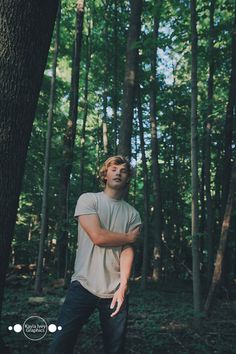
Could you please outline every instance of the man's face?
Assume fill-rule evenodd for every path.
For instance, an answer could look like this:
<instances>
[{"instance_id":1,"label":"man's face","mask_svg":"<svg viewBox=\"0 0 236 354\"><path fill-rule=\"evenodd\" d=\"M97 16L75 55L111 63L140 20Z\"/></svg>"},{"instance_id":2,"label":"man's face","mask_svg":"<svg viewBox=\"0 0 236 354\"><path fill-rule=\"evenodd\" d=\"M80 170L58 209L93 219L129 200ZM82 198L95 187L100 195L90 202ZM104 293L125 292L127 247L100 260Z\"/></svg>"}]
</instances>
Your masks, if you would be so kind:
<instances>
[{"instance_id":1,"label":"man's face","mask_svg":"<svg viewBox=\"0 0 236 354\"><path fill-rule=\"evenodd\" d=\"M119 165L114 164L110 166L109 166L107 170L107 174L105 178L106 180L106 185L111 188L116 189L124 189L126 186L130 178L128 172L126 165L127 164L123 164Z\"/></svg>"}]
</instances>

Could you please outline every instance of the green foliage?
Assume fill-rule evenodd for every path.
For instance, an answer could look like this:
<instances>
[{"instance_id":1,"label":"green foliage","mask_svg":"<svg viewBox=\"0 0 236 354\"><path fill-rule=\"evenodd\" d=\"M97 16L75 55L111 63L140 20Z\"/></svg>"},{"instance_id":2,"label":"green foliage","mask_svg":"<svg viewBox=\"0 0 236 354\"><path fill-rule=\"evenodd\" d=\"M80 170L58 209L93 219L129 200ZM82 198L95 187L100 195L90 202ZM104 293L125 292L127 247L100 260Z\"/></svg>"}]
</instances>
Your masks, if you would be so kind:
<instances>
[{"instance_id":1,"label":"green foliage","mask_svg":"<svg viewBox=\"0 0 236 354\"><path fill-rule=\"evenodd\" d=\"M140 41L136 44L139 48L141 98L147 162L149 171L150 205L149 253L151 258L154 232L152 222L152 215L154 203L152 189L153 179L151 169L150 116L150 78L151 52L154 45L158 45L157 60L157 115L159 154L164 220L164 239L174 256L166 249L163 254L164 274L174 275L178 265L174 255L178 255L179 263L185 262L191 267L191 194L190 175L191 171L190 142L190 58L190 15L189 2L184 1L163 1L161 9L152 1L144 2L142 17L142 31ZM98 191L100 187L97 177L99 167L106 157L102 139L102 122L106 122L108 129L108 155L114 154L120 127L127 34L130 11L129 1L117 2L117 9L112 1L90 1L86 3L82 52L80 68L80 80L78 120L73 170L70 181L69 208L70 240L69 249L71 261L75 252L77 228L72 216L79 192L81 153L81 136L85 108L88 107L85 144L85 180L84 191ZM44 157L52 61L54 46L54 37L52 41L30 144L13 245L12 262L32 263L36 261L40 230L40 218L42 198ZM52 240L57 239L59 178L62 155L62 145L69 112L70 81L76 9L75 2L62 0L59 56L58 61L50 171L48 235L45 246L45 251L49 247L47 262L54 262L55 251ZM211 168L212 192L216 221L216 240L219 233L220 205L217 195L219 190L222 176L223 133L227 100L231 60L231 37L234 7L233 2L222 0L216 2L215 16L214 51L215 64L213 109L212 116L212 161ZM209 47L209 2L198 2L198 26L199 42L198 65L198 92L199 176L202 164L204 123L206 118ZM131 184L130 199L143 216L143 179L137 110L134 114L132 146L132 156L136 169L136 175ZM88 45L91 45L91 62L88 78L88 102L85 102L84 94L86 73L86 56ZM153 37L153 15L159 11L161 15L158 39ZM186 273L182 267L176 276L186 278ZM114 118L114 109L117 109L117 122L115 127ZM201 232L204 240L206 236ZM206 246L204 241L203 251Z\"/></svg>"},{"instance_id":2,"label":"green foliage","mask_svg":"<svg viewBox=\"0 0 236 354\"><path fill-rule=\"evenodd\" d=\"M225 299L217 300L217 308L210 319L201 318L201 326L197 331L193 326L191 282L170 281L172 282L149 283L146 292L141 291L139 282L131 282L131 289L129 303L129 315L126 346L128 354L134 353L141 354L149 354L161 353L165 354L202 353L233 353L236 345L234 332L236 303L232 300ZM37 315L43 317L48 323L55 323L59 309L59 302L65 295L65 289L52 289L50 281L45 279L45 292L43 305L28 305L28 298L33 295L33 290L28 280L22 278L18 284L21 291L16 293L13 284L9 286L5 295L4 308L4 315L2 325L2 332L7 343L11 346L12 354L20 354L23 347L25 353L46 353L53 335L48 333L42 341L36 342L26 340L22 333L7 332L7 327L15 323L21 323L31 315ZM103 352L102 335L99 319L99 313L95 311L79 335L75 353L88 354L86 353L97 354Z\"/></svg>"}]
</instances>

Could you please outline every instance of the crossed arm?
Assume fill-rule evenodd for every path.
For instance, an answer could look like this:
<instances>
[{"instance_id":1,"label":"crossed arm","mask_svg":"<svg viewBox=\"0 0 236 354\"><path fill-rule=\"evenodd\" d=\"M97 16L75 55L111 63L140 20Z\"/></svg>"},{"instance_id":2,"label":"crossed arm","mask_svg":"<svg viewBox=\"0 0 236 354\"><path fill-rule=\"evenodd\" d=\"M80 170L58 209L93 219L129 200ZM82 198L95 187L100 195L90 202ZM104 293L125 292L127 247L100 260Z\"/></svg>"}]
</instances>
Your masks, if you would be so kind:
<instances>
[{"instance_id":1,"label":"crossed arm","mask_svg":"<svg viewBox=\"0 0 236 354\"><path fill-rule=\"evenodd\" d=\"M103 247L110 247L121 246L127 244L131 244L135 242L140 232L139 226L131 230L126 233L115 232L102 228L99 218L97 214L93 214L89 215L83 215L79 216L79 221L81 226L90 238L92 242L96 245Z\"/></svg>"},{"instance_id":2,"label":"crossed arm","mask_svg":"<svg viewBox=\"0 0 236 354\"><path fill-rule=\"evenodd\" d=\"M81 226L85 231L90 238L92 242L96 245L104 247L120 246L134 243L139 235L140 231L140 227L138 226L132 230L126 233L113 232L109 230L102 228L99 218L95 213L90 215L83 215L79 216L79 221ZM128 282L130 277L134 256L134 251L132 246L124 248L121 252L120 259L120 285L117 291L114 293L110 307L112 310L116 305L115 311L111 315L111 317L115 316L120 310L124 301L126 292L128 288Z\"/></svg>"}]
</instances>

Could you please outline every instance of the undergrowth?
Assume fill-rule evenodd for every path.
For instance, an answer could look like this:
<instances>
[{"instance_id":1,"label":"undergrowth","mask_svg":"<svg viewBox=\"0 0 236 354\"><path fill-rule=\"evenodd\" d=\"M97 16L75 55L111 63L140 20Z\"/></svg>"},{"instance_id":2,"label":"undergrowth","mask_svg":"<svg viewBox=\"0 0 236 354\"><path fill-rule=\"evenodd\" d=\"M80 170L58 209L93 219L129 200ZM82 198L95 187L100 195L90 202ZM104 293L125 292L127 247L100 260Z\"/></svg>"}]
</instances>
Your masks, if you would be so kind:
<instances>
[{"instance_id":1,"label":"undergrowth","mask_svg":"<svg viewBox=\"0 0 236 354\"><path fill-rule=\"evenodd\" d=\"M128 328L126 346L128 354L155 354L159 353L200 354L210 353L223 354L236 353L236 341L235 337L236 329L236 302L232 299L217 299L210 319L202 317L200 326L196 329L193 325L192 306L192 291L191 284L187 282L175 281L155 283L149 283L145 291L140 290L140 281L132 281L131 287ZM41 305L29 305L28 300L33 294L33 285L22 278L20 285L9 285L5 292L5 296L3 308L3 318L1 329L4 339L11 349L11 354L46 354L53 334L49 333L40 341L32 341L27 339L22 332L18 333L7 329L17 323L21 324L30 316L36 315L45 319L48 324L56 323L60 300L65 296L66 290L45 288L44 301ZM84 326L78 338L75 354L103 354L102 336L98 315L96 311L90 318L89 322Z\"/></svg>"}]
</instances>

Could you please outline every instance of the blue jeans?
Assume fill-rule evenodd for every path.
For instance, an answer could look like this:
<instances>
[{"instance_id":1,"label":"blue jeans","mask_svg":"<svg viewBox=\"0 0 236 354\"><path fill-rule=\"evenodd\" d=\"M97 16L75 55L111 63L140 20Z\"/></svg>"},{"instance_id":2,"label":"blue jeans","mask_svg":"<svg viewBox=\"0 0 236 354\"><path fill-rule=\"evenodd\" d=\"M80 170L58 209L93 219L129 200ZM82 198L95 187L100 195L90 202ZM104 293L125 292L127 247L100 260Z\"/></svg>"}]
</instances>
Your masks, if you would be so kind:
<instances>
[{"instance_id":1,"label":"blue jeans","mask_svg":"<svg viewBox=\"0 0 236 354\"><path fill-rule=\"evenodd\" d=\"M124 347L126 332L128 309L128 299L127 295L126 298L119 313L113 317L109 317L115 309L110 310L110 306L112 299L106 299L100 298L92 294L87 290L77 281L72 281L68 290L64 304L62 306L57 325L62 327L62 331L57 331L55 335L49 350L49 354L72 354L77 338L78 333L82 327L96 308L99 310L100 322L102 328L104 349L105 354L125 354Z\"/></svg>"}]
</instances>

